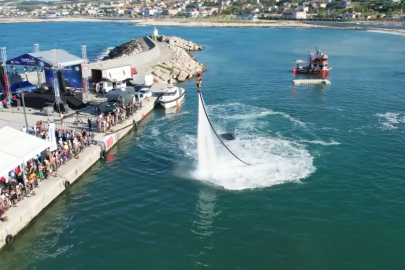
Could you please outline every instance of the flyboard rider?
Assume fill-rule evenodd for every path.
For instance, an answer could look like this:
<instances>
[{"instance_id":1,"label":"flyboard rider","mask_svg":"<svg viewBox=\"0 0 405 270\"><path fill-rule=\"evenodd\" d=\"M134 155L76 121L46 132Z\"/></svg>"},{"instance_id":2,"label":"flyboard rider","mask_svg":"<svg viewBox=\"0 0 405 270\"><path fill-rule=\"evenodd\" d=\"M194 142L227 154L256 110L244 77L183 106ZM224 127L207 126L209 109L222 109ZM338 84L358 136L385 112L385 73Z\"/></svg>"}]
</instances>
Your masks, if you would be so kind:
<instances>
[{"instance_id":1,"label":"flyboard rider","mask_svg":"<svg viewBox=\"0 0 405 270\"><path fill-rule=\"evenodd\" d=\"M198 90L198 92L201 92L201 87L202 77L201 72L198 72L197 76L196 77L196 83Z\"/></svg>"}]
</instances>

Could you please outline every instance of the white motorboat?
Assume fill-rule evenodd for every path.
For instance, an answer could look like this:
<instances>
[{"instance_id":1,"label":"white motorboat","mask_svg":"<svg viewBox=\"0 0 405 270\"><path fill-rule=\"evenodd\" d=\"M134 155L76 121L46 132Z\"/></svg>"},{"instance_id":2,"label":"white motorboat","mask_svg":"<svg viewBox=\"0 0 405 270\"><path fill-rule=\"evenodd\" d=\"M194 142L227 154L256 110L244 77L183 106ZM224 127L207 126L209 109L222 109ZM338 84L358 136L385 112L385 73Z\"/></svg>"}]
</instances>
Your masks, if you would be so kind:
<instances>
[{"instance_id":1,"label":"white motorboat","mask_svg":"<svg viewBox=\"0 0 405 270\"><path fill-rule=\"evenodd\" d=\"M159 98L158 100L159 104L165 108L169 108L177 106L184 98L185 93L185 89L183 88L176 87L171 84L169 84L169 86L164 90L162 94Z\"/></svg>"}]
</instances>

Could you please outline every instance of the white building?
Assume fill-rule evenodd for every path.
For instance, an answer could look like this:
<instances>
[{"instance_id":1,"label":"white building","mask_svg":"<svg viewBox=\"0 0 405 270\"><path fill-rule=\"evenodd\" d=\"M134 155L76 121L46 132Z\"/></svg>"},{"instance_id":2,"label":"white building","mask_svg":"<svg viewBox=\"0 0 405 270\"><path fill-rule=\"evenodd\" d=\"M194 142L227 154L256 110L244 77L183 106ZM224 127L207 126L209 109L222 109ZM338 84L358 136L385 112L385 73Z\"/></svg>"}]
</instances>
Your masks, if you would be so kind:
<instances>
[{"instance_id":1,"label":"white building","mask_svg":"<svg viewBox=\"0 0 405 270\"><path fill-rule=\"evenodd\" d=\"M196 10L192 9L188 9L185 13L187 17L189 17L194 18L199 16L199 12Z\"/></svg>"},{"instance_id":2,"label":"white building","mask_svg":"<svg viewBox=\"0 0 405 270\"><path fill-rule=\"evenodd\" d=\"M341 0L339 6L341 8L350 8L351 6L351 1Z\"/></svg>"},{"instance_id":3,"label":"white building","mask_svg":"<svg viewBox=\"0 0 405 270\"><path fill-rule=\"evenodd\" d=\"M154 16L156 12L156 9L150 8L145 8L144 11L144 15L147 16Z\"/></svg>"},{"instance_id":4,"label":"white building","mask_svg":"<svg viewBox=\"0 0 405 270\"><path fill-rule=\"evenodd\" d=\"M306 12L304 11L284 11L282 14L282 18L285 19L306 19L307 17Z\"/></svg>"},{"instance_id":5,"label":"white building","mask_svg":"<svg viewBox=\"0 0 405 270\"><path fill-rule=\"evenodd\" d=\"M198 10L199 14L200 17L204 17L208 15L208 12L205 10Z\"/></svg>"},{"instance_id":6,"label":"white building","mask_svg":"<svg viewBox=\"0 0 405 270\"><path fill-rule=\"evenodd\" d=\"M69 11L67 10L60 10L59 14L62 16L64 16L69 15Z\"/></svg>"},{"instance_id":7,"label":"white building","mask_svg":"<svg viewBox=\"0 0 405 270\"><path fill-rule=\"evenodd\" d=\"M87 10L86 13L87 14L91 16L95 16L97 13L97 11L95 10Z\"/></svg>"}]
</instances>

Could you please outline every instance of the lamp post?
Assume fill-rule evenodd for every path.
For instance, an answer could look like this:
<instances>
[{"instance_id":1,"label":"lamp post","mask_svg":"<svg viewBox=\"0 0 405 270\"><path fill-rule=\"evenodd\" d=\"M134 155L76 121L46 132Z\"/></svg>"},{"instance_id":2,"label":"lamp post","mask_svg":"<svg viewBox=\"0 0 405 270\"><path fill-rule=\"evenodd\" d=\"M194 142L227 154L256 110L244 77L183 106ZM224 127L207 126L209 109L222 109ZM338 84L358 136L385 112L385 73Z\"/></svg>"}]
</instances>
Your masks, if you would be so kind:
<instances>
[{"instance_id":1,"label":"lamp post","mask_svg":"<svg viewBox=\"0 0 405 270\"><path fill-rule=\"evenodd\" d=\"M7 67L6 63L7 59L6 47L1 47L1 51L2 65L3 74L0 74L1 77L2 75L4 79L7 96L10 97L9 85L9 81Z\"/></svg>"},{"instance_id":2,"label":"lamp post","mask_svg":"<svg viewBox=\"0 0 405 270\"><path fill-rule=\"evenodd\" d=\"M25 104L24 97L24 93L21 93L22 100L23 106L24 115L26 124L26 131L28 134L29 129L28 124L26 113Z\"/></svg>"}]
</instances>

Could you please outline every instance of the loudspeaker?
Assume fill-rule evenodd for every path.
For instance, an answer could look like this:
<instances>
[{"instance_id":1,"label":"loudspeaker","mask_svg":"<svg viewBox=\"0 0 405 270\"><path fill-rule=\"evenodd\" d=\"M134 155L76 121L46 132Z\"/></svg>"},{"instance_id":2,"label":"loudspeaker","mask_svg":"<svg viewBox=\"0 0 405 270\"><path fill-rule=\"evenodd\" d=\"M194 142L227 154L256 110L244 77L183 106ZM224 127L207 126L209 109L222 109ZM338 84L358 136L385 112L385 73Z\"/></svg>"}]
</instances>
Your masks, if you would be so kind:
<instances>
[{"instance_id":1,"label":"loudspeaker","mask_svg":"<svg viewBox=\"0 0 405 270\"><path fill-rule=\"evenodd\" d=\"M46 116L50 116L52 113L52 107L44 107L43 110L43 114Z\"/></svg>"},{"instance_id":2,"label":"loudspeaker","mask_svg":"<svg viewBox=\"0 0 405 270\"><path fill-rule=\"evenodd\" d=\"M63 71L57 71L57 74L59 86L60 93L66 93L66 86L63 74Z\"/></svg>"}]
</instances>

